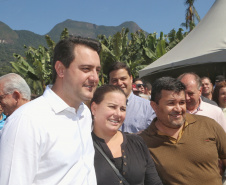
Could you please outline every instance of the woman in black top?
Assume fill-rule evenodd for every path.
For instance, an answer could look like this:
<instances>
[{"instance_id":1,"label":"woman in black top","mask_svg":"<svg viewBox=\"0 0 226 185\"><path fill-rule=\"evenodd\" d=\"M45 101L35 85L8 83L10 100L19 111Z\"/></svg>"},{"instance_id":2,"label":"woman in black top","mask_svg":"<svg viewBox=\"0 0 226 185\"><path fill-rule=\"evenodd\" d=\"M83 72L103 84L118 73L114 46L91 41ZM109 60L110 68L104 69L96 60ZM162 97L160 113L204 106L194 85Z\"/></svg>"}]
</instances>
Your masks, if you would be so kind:
<instances>
[{"instance_id":1,"label":"woman in black top","mask_svg":"<svg viewBox=\"0 0 226 185\"><path fill-rule=\"evenodd\" d=\"M127 180L130 185L162 185L161 181L156 170L155 165L145 144L140 136L133 134L123 133L117 130L122 124L125 118L126 112L126 96L123 91L119 87L110 85L105 85L97 89L91 102L91 109L93 117L94 125L93 134L92 132L93 139L97 144L114 164L121 174ZM97 179L97 185L117 185L122 183L112 168L106 160L99 151L95 147L95 168Z\"/></svg>"}]
</instances>

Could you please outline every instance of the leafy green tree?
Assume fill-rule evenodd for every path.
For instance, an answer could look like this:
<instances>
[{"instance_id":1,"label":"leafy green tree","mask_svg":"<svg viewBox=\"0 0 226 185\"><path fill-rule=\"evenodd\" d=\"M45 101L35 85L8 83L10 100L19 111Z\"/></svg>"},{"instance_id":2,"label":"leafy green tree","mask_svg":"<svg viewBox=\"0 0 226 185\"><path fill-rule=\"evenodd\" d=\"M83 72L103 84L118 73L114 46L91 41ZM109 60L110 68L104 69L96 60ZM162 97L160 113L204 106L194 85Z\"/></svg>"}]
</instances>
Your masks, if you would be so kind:
<instances>
[{"instance_id":1,"label":"leafy green tree","mask_svg":"<svg viewBox=\"0 0 226 185\"><path fill-rule=\"evenodd\" d=\"M169 50L170 50L175 46L182 40L186 37L188 33L186 32L183 33L184 30L181 28L180 27L176 33L176 30L174 29L172 29L167 36L168 36L169 43L167 47L166 48L167 53Z\"/></svg>"},{"instance_id":2,"label":"leafy green tree","mask_svg":"<svg viewBox=\"0 0 226 185\"><path fill-rule=\"evenodd\" d=\"M18 54L14 54L14 58L17 60L13 62L11 62L13 69L12 71L21 75L26 80L30 87L33 94L37 95L41 95L44 91L47 84L51 83L52 68L51 63L53 55L53 51L56 44L55 43L48 35L45 36L47 44L49 48L43 47L45 46L39 46L36 50L36 48L24 46L24 48L28 50L24 52L26 57L24 57ZM68 37L69 34L66 28L65 28L61 34L61 39Z\"/></svg>"},{"instance_id":3,"label":"leafy green tree","mask_svg":"<svg viewBox=\"0 0 226 185\"><path fill-rule=\"evenodd\" d=\"M100 81L99 85L107 83L107 75L109 67L112 63L118 61L126 63L130 67L132 74L134 78L138 76L138 71L156 60L167 52L171 49L185 37L187 33L183 33L183 29L181 27L177 32L173 29L169 34L165 35L161 32L159 37L157 37L157 33L146 34L142 29L130 34L130 40L129 37L129 30L125 28L122 28L121 32L117 32L117 33L107 38L105 35L99 35L98 38L102 45L102 50L100 54L101 64L102 67L100 75ZM31 47L25 47L27 50L24 57L18 54L14 54L16 61L11 62L14 72L18 73L23 76L30 86L34 94L38 95L42 94L47 84L51 83L51 78L52 72L51 67L51 63L53 55L53 51L56 44L47 34L45 37L47 44L48 48L39 45L38 49ZM61 39L68 37L69 34L67 29L64 29L61 35Z\"/></svg>"},{"instance_id":4,"label":"leafy green tree","mask_svg":"<svg viewBox=\"0 0 226 185\"><path fill-rule=\"evenodd\" d=\"M106 75L104 75L108 73L109 64L110 66L113 62L118 61L126 63L130 67L133 77L138 77L138 71L157 59L166 53L166 45L169 45L166 41L166 37L161 31L159 39L157 37L157 33L150 34L146 35L146 34L143 30L139 30L135 33L131 33L131 40L128 39L128 34L130 30L123 28L121 32L118 32L114 35L107 38L105 35L99 35L98 38L102 44L102 48L101 57L102 64L101 83L105 83L107 80Z\"/></svg>"},{"instance_id":5,"label":"leafy green tree","mask_svg":"<svg viewBox=\"0 0 226 185\"><path fill-rule=\"evenodd\" d=\"M16 60L15 62L11 62L11 64L13 68L13 72L15 72L21 75L26 80L30 87L33 93L37 95L41 95L43 92L45 88L46 84L50 83L51 71L51 66L50 57L48 49L42 46L38 46L40 47L37 49L31 47L27 48L29 49L25 52L26 58L25 58L20 55L14 54L14 56Z\"/></svg>"},{"instance_id":6,"label":"leafy green tree","mask_svg":"<svg viewBox=\"0 0 226 185\"><path fill-rule=\"evenodd\" d=\"M131 38L129 41L128 36L129 30L124 28L123 28L121 32L118 32L114 35L107 38L105 35L99 35L98 38L102 45L101 60L102 70L100 80L101 78L101 84L107 83L107 78L106 74L108 73L108 69L112 62L118 61L126 63L130 67L132 74L134 78L138 76L138 71L156 60L162 56L170 50L184 38L187 34L187 32L183 33L183 29L179 27L178 31L173 30L168 34L164 35L162 31L159 37L157 37L157 33L153 33L149 34L145 33L143 30L139 30L136 32L130 34Z\"/></svg>"},{"instance_id":7,"label":"leafy green tree","mask_svg":"<svg viewBox=\"0 0 226 185\"><path fill-rule=\"evenodd\" d=\"M109 67L113 62L120 61L122 62L125 61L125 57L127 56L128 38L128 36L129 30L124 28L120 31L122 32L118 32L114 35L107 38L105 35L99 35L98 38L101 43L102 47L102 50L100 55L101 61L101 65L102 67L100 75L101 82L99 83L103 84L106 83L107 79L107 78L106 74L108 73L108 69Z\"/></svg>"}]
</instances>

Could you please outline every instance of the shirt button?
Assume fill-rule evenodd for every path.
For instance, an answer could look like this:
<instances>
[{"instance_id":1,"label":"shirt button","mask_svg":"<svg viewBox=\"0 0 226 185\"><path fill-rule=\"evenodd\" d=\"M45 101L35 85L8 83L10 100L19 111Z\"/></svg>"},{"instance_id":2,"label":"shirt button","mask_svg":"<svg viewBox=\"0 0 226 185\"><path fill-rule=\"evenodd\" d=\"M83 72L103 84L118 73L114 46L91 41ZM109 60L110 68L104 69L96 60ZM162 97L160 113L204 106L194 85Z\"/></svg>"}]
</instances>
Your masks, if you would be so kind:
<instances>
[{"instance_id":1,"label":"shirt button","mask_svg":"<svg viewBox=\"0 0 226 185\"><path fill-rule=\"evenodd\" d=\"M125 163L124 161L124 165L127 165L126 161Z\"/></svg>"},{"instance_id":2,"label":"shirt button","mask_svg":"<svg viewBox=\"0 0 226 185\"><path fill-rule=\"evenodd\" d=\"M120 183L121 184L123 184L121 180Z\"/></svg>"},{"instance_id":3,"label":"shirt button","mask_svg":"<svg viewBox=\"0 0 226 185\"><path fill-rule=\"evenodd\" d=\"M126 156L122 156L125 158L126 158Z\"/></svg>"},{"instance_id":4,"label":"shirt button","mask_svg":"<svg viewBox=\"0 0 226 185\"><path fill-rule=\"evenodd\" d=\"M123 172L123 175L127 174L125 173L127 172Z\"/></svg>"},{"instance_id":5,"label":"shirt button","mask_svg":"<svg viewBox=\"0 0 226 185\"><path fill-rule=\"evenodd\" d=\"M124 150L121 151L124 152Z\"/></svg>"}]
</instances>

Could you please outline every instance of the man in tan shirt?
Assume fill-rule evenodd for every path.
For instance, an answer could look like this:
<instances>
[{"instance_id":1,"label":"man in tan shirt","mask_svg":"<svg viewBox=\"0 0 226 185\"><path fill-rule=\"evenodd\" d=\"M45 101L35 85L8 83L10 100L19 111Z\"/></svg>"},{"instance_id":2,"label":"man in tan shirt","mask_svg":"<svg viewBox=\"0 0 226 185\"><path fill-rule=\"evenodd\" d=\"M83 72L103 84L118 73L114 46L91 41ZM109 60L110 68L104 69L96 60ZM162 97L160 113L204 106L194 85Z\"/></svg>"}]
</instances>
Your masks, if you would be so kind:
<instances>
[{"instance_id":1,"label":"man in tan shirt","mask_svg":"<svg viewBox=\"0 0 226 185\"><path fill-rule=\"evenodd\" d=\"M157 170L162 180L164 185L177 185L181 184L186 185L221 185L222 181L218 165L218 158L222 159L223 164L226 165L226 135L221 126L212 119L203 116L188 114L186 112L185 85L176 79L169 77L164 77L157 80L153 85L151 101L151 104L156 113L157 118L155 118L149 127L140 134L146 143L155 162Z\"/></svg>"}]
</instances>

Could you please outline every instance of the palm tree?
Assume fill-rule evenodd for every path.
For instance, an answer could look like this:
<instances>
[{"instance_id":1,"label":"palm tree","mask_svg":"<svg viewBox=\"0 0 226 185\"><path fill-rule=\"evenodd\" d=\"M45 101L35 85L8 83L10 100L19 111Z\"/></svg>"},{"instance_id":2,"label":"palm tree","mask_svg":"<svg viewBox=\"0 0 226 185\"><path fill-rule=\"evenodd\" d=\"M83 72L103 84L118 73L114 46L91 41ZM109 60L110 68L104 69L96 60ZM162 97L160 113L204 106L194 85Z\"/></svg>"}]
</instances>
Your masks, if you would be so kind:
<instances>
[{"instance_id":1,"label":"palm tree","mask_svg":"<svg viewBox=\"0 0 226 185\"><path fill-rule=\"evenodd\" d=\"M195 20L199 22L200 22L200 15L199 17L198 13L195 8L194 5L195 0L185 0L185 4L187 7L185 17L186 22L181 24L181 26L187 27L185 28L188 29L188 27L190 32L195 26Z\"/></svg>"}]
</instances>

